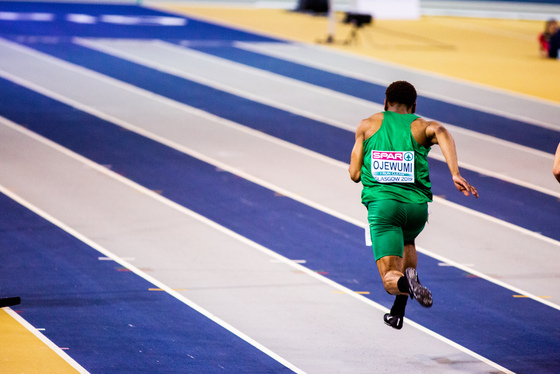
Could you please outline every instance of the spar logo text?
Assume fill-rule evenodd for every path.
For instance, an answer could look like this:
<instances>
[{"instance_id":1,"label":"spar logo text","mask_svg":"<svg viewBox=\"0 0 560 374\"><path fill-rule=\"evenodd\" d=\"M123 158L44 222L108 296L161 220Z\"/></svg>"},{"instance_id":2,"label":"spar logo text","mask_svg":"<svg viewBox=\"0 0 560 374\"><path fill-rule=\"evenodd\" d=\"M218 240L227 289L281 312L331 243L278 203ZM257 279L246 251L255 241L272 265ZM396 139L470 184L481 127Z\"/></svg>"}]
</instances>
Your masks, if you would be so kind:
<instances>
[{"instance_id":1,"label":"spar logo text","mask_svg":"<svg viewBox=\"0 0 560 374\"><path fill-rule=\"evenodd\" d=\"M396 151L377 151L373 150L371 154L371 167L372 175L377 182L384 183L414 183L414 152L406 151L402 152Z\"/></svg>"}]
</instances>

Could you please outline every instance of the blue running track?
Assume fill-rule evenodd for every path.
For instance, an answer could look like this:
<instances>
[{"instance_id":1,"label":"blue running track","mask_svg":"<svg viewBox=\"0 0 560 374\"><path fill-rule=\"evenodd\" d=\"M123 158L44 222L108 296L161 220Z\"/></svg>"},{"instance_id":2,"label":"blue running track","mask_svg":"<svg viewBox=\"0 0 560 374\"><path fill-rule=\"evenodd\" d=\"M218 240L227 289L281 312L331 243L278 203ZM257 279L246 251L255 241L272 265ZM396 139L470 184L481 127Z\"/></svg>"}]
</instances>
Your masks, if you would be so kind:
<instances>
[{"instance_id":1,"label":"blue running track","mask_svg":"<svg viewBox=\"0 0 560 374\"><path fill-rule=\"evenodd\" d=\"M530 125L526 123L471 109L429 98L420 96L417 101L417 110L419 115L423 116L516 143L551 153L556 149L558 135L557 131ZM386 87L352 78L343 76L284 60L233 47L194 46L190 48L209 54L292 78L366 100L382 104L385 98L385 91Z\"/></svg>"},{"instance_id":2,"label":"blue running track","mask_svg":"<svg viewBox=\"0 0 560 374\"><path fill-rule=\"evenodd\" d=\"M275 196L273 192L172 149L133 133L121 131L119 127L0 79L0 91L9 91L17 107L10 101L0 104L0 114L100 164L111 164L113 170L151 190L161 190L164 196L248 238L289 258L305 258L310 269L327 271L330 279L348 287L355 287L354 279L358 280L361 289L372 292L368 297L388 307L392 304L392 297L384 293L381 283L373 275L376 271L369 249L362 244L363 233L362 229L284 197ZM481 279L471 278L458 269L438 266L438 261L420 254L419 260L423 270L423 282L438 296L436 305L429 311L415 305L408 308L407 316L434 331L516 372L552 373L560 364L560 360L551 359L559 349L560 326L549 323L558 318L558 311L533 300L519 300L512 297L512 292ZM48 109L48 120L41 114L28 111L31 107ZM271 232L270 227L278 228Z\"/></svg>"},{"instance_id":3,"label":"blue running track","mask_svg":"<svg viewBox=\"0 0 560 374\"><path fill-rule=\"evenodd\" d=\"M2 250L0 269L2 275L2 291L19 295L24 303L16 309L22 311L22 317L36 327L45 328L44 334L60 347L70 347L67 353L87 370L93 373L185 373L282 373L291 371L231 333L165 292L148 291L154 286L134 273L125 271L114 261L99 261L100 254L74 237L1 194L0 195L0 246ZM60 110L61 115L68 114Z\"/></svg>"},{"instance_id":4,"label":"blue running track","mask_svg":"<svg viewBox=\"0 0 560 374\"><path fill-rule=\"evenodd\" d=\"M45 335L58 345L74 347L68 353L89 371L181 372L178 357L194 357L187 365L192 372L275 373L289 371L275 361L166 293L149 292L150 284L133 273L118 271L116 263L98 260L99 253L1 194L0 242L5 251L0 262L3 272L26 274L26 283L17 278L3 279L3 290L17 290L23 300L23 317L35 326L46 327ZM17 85L0 78L0 115L9 119L97 163L111 165L114 171L151 190L161 190L164 196L288 258L305 258L310 269L326 271L329 278L352 289L359 282L360 290L371 292L367 297L390 308L393 298L384 292L369 248L363 245L363 229L316 210L146 138ZM42 52L258 130L346 163L353 143L353 133L227 93L71 43L71 36L158 38L179 43L185 40L205 40L225 42L219 47L197 46L197 50L368 100L383 102L383 87L232 47L228 41L281 41L139 7L120 5L92 5L2 2L0 12L44 12L55 15L52 22L23 21L19 22L0 21L0 35ZM438 298L430 311L411 304L407 310L407 317L509 369L521 373L556 373L560 367L560 334L559 311L532 300L513 298L511 291L451 267L440 267L435 259L419 254L424 282ZM434 194L482 212L560 241L560 202L554 197L465 170L463 175L485 195L485 200L462 199L450 182L446 164L430 159ZM427 98L419 98L419 114L549 152L557 146L557 132ZM106 13L137 17L142 26L101 24ZM182 26L164 27L154 24L160 17L177 17L187 20ZM90 24L69 23L67 14L89 14ZM125 346L127 353L114 348Z\"/></svg>"},{"instance_id":5,"label":"blue running track","mask_svg":"<svg viewBox=\"0 0 560 374\"><path fill-rule=\"evenodd\" d=\"M348 163L354 140L354 133L243 98L172 75L71 43L31 43L26 45L35 49L147 90L255 129L330 157ZM493 216L552 238L560 240L560 217L557 212L560 211L560 201L555 197L466 170L461 171L465 177L485 195L486 199L465 199L458 193L450 181L447 165L443 162L430 159L431 177L433 181L433 191L435 195L441 195L454 202ZM543 134L544 139L559 139L560 133L555 138L549 134ZM552 131L540 128L543 131Z\"/></svg>"}]
</instances>

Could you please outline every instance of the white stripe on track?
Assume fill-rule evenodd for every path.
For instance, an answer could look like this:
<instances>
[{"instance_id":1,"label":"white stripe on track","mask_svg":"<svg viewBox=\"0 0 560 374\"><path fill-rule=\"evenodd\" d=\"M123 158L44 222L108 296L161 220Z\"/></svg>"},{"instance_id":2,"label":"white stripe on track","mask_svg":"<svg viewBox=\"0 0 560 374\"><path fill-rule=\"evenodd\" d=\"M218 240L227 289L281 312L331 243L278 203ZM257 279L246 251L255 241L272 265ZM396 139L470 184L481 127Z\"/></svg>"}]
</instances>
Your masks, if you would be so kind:
<instances>
[{"instance_id":1,"label":"white stripe on track","mask_svg":"<svg viewBox=\"0 0 560 374\"><path fill-rule=\"evenodd\" d=\"M314 113L289 106L273 100L269 100L236 88L211 80L187 73L183 71L121 51L116 48L100 44L93 41L75 38L74 43L119 57L154 69L191 80L242 97L318 121L349 131L355 131L355 126L350 125L324 117ZM488 176L525 187L546 194L560 198L560 191L555 191L541 186L473 165L460 161L460 167ZM280 77L274 74L247 67L237 63L231 62L227 64L245 71L249 71L254 74L285 81L294 84L293 79ZM527 152L541 156L546 155L552 160L553 155L524 146L498 139L503 146L505 142L509 147L520 151ZM461 132L470 135L477 134L479 138L496 143L496 138L468 130ZM156 44L165 46L165 48L180 52L181 48L162 42L155 42ZM332 91L317 87L315 89L318 93L332 95ZM340 94L351 102L358 102L363 100ZM428 157L443 161L442 157L432 152ZM200 57L215 62L223 59L205 57ZM460 128L453 126L455 131ZM431 120L425 116L425 120Z\"/></svg>"},{"instance_id":2,"label":"white stripe on track","mask_svg":"<svg viewBox=\"0 0 560 374\"><path fill-rule=\"evenodd\" d=\"M448 127L452 128L452 132L456 132L472 137L476 138L489 143L493 143L502 146L510 148L518 151L538 156L551 161L551 163L554 158L554 154L546 152L526 146L505 140L492 136L487 135L480 133L464 128L449 124L443 123ZM428 120L430 118L423 117Z\"/></svg>"},{"instance_id":3,"label":"white stripe on track","mask_svg":"<svg viewBox=\"0 0 560 374\"><path fill-rule=\"evenodd\" d=\"M443 79L461 85L468 86L509 96L537 103L545 103L552 106L560 108L560 104L555 101L540 98L483 84L465 80L394 63L390 63L376 58L354 55L351 56L354 58L364 60L394 69L395 68L415 74L429 77L433 77L438 80ZM234 46L241 49L266 55L290 61L336 74L384 86L389 85L392 81L379 78L375 78L346 69L339 68L315 61L311 62L283 51L266 49L266 42L264 48L267 52L264 52L258 43L253 44L248 42L234 42ZM463 107L472 109L510 119L519 121L549 129L560 131L557 124L539 120L521 115L456 98L442 95L431 91L423 90L418 93L423 96ZM310 47L332 53L334 52L326 47L316 45L310 46L300 43L291 43L296 46Z\"/></svg>"},{"instance_id":4,"label":"white stripe on track","mask_svg":"<svg viewBox=\"0 0 560 374\"><path fill-rule=\"evenodd\" d=\"M352 96L336 91L300 81L299 80L260 69L251 67L240 63L223 58L210 55L190 49L188 53L196 53L197 58L204 59L210 62L220 64L229 68L234 68L239 70L256 76L260 76L283 83L289 82L289 84L310 91L314 91L318 94L335 98L339 100L343 100L354 104L359 103L364 105L382 108L384 105ZM156 43L164 48L176 51L180 51L184 52L184 48L178 48L178 46L161 40L157 40ZM349 128L351 131L355 131L356 125ZM343 128L349 127L345 123Z\"/></svg>"},{"instance_id":5,"label":"white stripe on track","mask_svg":"<svg viewBox=\"0 0 560 374\"><path fill-rule=\"evenodd\" d=\"M189 74L188 72L157 63L153 61L124 52L115 48L100 44L93 41L80 38L74 38L73 43L108 54L166 73L202 84L209 87L241 97L256 102L280 109L285 111L330 125L348 130L354 131L354 127L345 123L299 108L262 97L223 83L193 74ZM177 46L176 50L182 49Z\"/></svg>"},{"instance_id":6,"label":"white stripe on track","mask_svg":"<svg viewBox=\"0 0 560 374\"><path fill-rule=\"evenodd\" d=\"M157 288L161 289L240 338L294 372L301 374L305 374L305 372L237 329L219 318L173 289L142 271L124 259L119 257L87 237L16 194L0 184L0 192L45 219L95 250L133 272L137 275L151 283ZM17 131L65 155L86 165L91 168L116 180L139 192L149 196L156 200L229 235L248 243L248 240L208 219L173 202L148 189L133 182L84 157L65 148L0 116L0 124ZM288 259L282 258L283 262L290 263Z\"/></svg>"},{"instance_id":7,"label":"white stripe on track","mask_svg":"<svg viewBox=\"0 0 560 374\"><path fill-rule=\"evenodd\" d=\"M463 169L467 169L478 173L484 175L498 179L539 192L555 197L560 198L560 191L554 191L544 187L512 177L506 175L500 174L498 178L495 173L487 169L470 164L465 162L459 161L459 166ZM429 157L440 161L445 162L444 156L433 152L429 154Z\"/></svg>"},{"instance_id":8,"label":"white stripe on track","mask_svg":"<svg viewBox=\"0 0 560 374\"><path fill-rule=\"evenodd\" d=\"M347 164L268 135L225 119L156 94L85 68L61 60L0 38L0 44L37 58L117 87L151 99L201 117L252 135L292 150L347 169ZM86 106L7 72L0 70L0 76L15 83L26 87L94 115L112 122L117 120L95 109ZM554 156L551 154L489 136L453 126L453 131L476 137L482 140L506 146L519 151L533 154L553 161ZM460 167L511 183L516 183L528 188L557 197L560 193L502 174L460 162ZM441 160L439 156L431 152L429 157Z\"/></svg>"},{"instance_id":9,"label":"white stripe on track","mask_svg":"<svg viewBox=\"0 0 560 374\"><path fill-rule=\"evenodd\" d=\"M315 158L332 165L347 168L346 164L341 162L261 132L220 117L196 108L188 106L168 98L140 88L74 64L67 62L5 40L0 37L0 44L66 69L100 81L118 88L180 110L190 114L196 115L202 118L237 130L276 144L307 156ZM96 109L85 105L62 95L5 71L0 70L0 76L12 82L79 109L103 119L110 121L118 120L111 116L107 115Z\"/></svg>"},{"instance_id":10,"label":"white stripe on track","mask_svg":"<svg viewBox=\"0 0 560 374\"><path fill-rule=\"evenodd\" d=\"M390 311L381 305L303 266L298 263L279 254L239 234L148 189L82 156L7 119L0 117L0 123L53 149L69 157L82 163L98 172L116 180L136 191L154 199L163 204L203 223L271 257L276 260L294 268L385 313ZM145 279L236 335L263 352L297 373L304 373L303 371L288 362L268 349L188 299L173 289L147 274L80 233L9 190L0 184L0 191L15 201L54 224L84 243ZM513 372L451 340L408 319L407 323L411 326L504 373L513 374Z\"/></svg>"},{"instance_id":11,"label":"white stripe on track","mask_svg":"<svg viewBox=\"0 0 560 374\"><path fill-rule=\"evenodd\" d=\"M89 372L80 365L72 358L65 352L44 335L38 329L33 326L27 321L17 313L10 308L3 308L7 313L35 336L39 339L77 371L82 374L89 374ZM0 186L0 190L3 188Z\"/></svg>"},{"instance_id":12,"label":"white stripe on track","mask_svg":"<svg viewBox=\"0 0 560 374\"><path fill-rule=\"evenodd\" d=\"M0 70L0 76L47 96L105 120L195 158L276 192L330 215L360 227L367 227L367 224L310 200L304 197L275 185L229 165L200 153L185 146L97 110L20 78ZM560 247L560 242L550 238L491 216L435 196L434 201L448 206L452 208L499 225ZM349 165L292 144L258 132L248 128L247 132L255 134L264 139L327 162L333 165L347 169ZM522 294L539 302L559 310L560 305L541 298L485 275L485 279L518 293ZM232 126L231 122L209 114L205 112L189 107L166 98L158 97L162 102L171 104L195 114L200 114L209 119ZM125 88L129 88L136 92L139 88L121 83ZM460 268L473 274L478 273L475 269ZM146 91L141 91L156 100L155 94ZM452 264L454 261L439 257L441 261ZM78 72L84 69L77 67ZM239 128L245 127L237 124ZM429 251L426 255L430 256Z\"/></svg>"}]
</instances>

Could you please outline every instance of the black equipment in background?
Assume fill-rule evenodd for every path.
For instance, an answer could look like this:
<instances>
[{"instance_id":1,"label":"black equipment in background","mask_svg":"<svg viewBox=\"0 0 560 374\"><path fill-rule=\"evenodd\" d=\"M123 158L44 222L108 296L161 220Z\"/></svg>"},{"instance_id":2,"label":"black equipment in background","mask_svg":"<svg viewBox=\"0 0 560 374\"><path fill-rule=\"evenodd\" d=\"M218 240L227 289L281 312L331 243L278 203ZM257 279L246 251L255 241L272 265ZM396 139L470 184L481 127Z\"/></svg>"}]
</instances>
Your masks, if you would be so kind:
<instances>
[{"instance_id":1,"label":"black equipment in background","mask_svg":"<svg viewBox=\"0 0 560 374\"><path fill-rule=\"evenodd\" d=\"M8 297L4 298L0 298L0 308L12 306L17 305L21 303L21 301L20 297Z\"/></svg>"},{"instance_id":2,"label":"black equipment in background","mask_svg":"<svg viewBox=\"0 0 560 374\"><path fill-rule=\"evenodd\" d=\"M319 13L321 14L328 13L329 9L329 4L328 0L299 0L298 4L297 11L306 12Z\"/></svg>"},{"instance_id":3,"label":"black equipment in background","mask_svg":"<svg viewBox=\"0 0 560 374\"><path fill-rule=\"evenodd\" d=\"M368 14L355 13L347 12L343 23L348 24L352 24L352 29L349 35L343 44L347 45L357 40L358 32L364 25L368 25L372 23L373 19L372 15Z\"/></svg>"}]
</instances>

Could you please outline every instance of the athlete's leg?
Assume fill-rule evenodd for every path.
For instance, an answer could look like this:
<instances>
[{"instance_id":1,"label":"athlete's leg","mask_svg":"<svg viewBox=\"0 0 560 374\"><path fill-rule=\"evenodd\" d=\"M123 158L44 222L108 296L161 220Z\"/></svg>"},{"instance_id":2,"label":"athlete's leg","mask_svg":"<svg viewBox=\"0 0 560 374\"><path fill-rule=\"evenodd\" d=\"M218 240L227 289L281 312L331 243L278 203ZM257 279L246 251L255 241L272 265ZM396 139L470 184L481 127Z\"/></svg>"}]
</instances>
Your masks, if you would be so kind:
<instances>
[{"instance_id":1,"label":"athlete's leg","mask_svg":"<svg viewBox=\"0 0 560 374\"><path fill-rule=\"evenodd\" d=\"M377 266L385 289L388 293L395 295L399 294L397 283L398 279L403 276L403 249L404 245L402 227L406 221L406 215L401 203L391 200L381 200L372 202L368 207L368 220L370 224L370 229L372 244Z\"/></svg>"},{"instance_id":2,"label":"athlete's leg","mask_svg":"<svg viewBox=\"0 0 560 374\"><path fill-rule=\"evenodd\" d=\"M385 323L397 329L401 329L403 324L403 320L409 295L408 294L400 294L395 296L395 299L389 313L384 316ZM404 274L405 269L412 267L412 268L416 268L417 264L417 254L414 242L408 242L404 244L402 273Z\"/></svg>"},{"instance_id":3,"label":"athlete's leg","mask_svg":"<svg viewBox=\"0 0 560 374\"><path fill-rule=\"evenodd\" d=\"M388 293L393 295L406 294L405 292L400 291L398 285L399 279L404 276L403 270L403 266L404 262L402 257L390 255L381 258L376 262L380 275L382 279L384 288Z\"/></svg>"},{"instance_id":4,"label":"athlete's leg","mask_svg":"<svg viewBox=\"0 0 560 374\"><path fill-rule=\"evenodd\" d=\"M400 329L403 327L403 323L405 312L405 308L408 300L409 294L400 288L403 288L402 280L406 279L403 274L404 259L398 256L385 256L377 261L377 265L384 284L385 290L389 293L395 295L395 300L390 312L384 315L383 319L386 324L396 329ZM399 279L401 283L399 288ZM405 281L404 286L407 286Z\"/></svg>"},{"instance_id":5,"label":"athlete's leg","mask_svg":"<svg viewBox=\"0 0 560 374\"><path fill-rule=\"evenodd\" d=\"M405 294L407 293L399 290L398 282L400 278L404 276L404 270L411 267L416 269L417 263L417 255L414 243L409 243L404 245L403 258L396 256L387 256L380 258L377 262L377 266L381 276L385 290L390 294L394 295Z\"/></svg>"},{"instance_id":6,"label":"athlete's leg","mask_svg":"<svg viewBox=\"0 0 560 374\"><path fill-rule=\"evenodd\" d=\"M417 254L414 242L408 242L404 244L403 259L403 264L402 273L404 274L405 269L410 268L416 269L417 263ZM393 305L390 311L390 316L397 316L404 317L405 313L405 309L407 304L409 294L401 294L395 296L395 300Z\"/></svg>"},{"instance_id":7,"label":"athlete's leg","mask_svg":"<svg viewBox=\"0 0 560 374\"><path fill-rule=\"evenodd\" d=\"M423 229L428 218L428 208L426 203L421 204L409 204L405 206L407 219L406 223L403 227L403 234L405 246L404 251L405 261L404 272L409 285L409 292L423 307L431 307L433 302L431 292L419 282L416 270L417 260L417 255L414 240L420 233Z\"/></svg>"},{"instance_id":8,"label":"athlete's leg","mask_svg":"<svg viewBox=\"0 0 560 374\"><path fill-rule=\"evenodd\" d=\"M414 243L414 239L423 229L427 216L427 208L422 222L423 212L421 208L412 209L413 222L408 224L408 218L409 204L404 204L389 200L387 201L378 201L371 203L368 207L368 220L370 224L370 231L376 263L386 291L396 297L390 312L384 315L384 323L396 329L402 329L405 310L409 294L418 295L418 287L405 276L406 269L416 269L417 263L417 253ZM429 306L422 298L418 301L424 306ZM414 270L413 277L413 282L418 281ZM416 287L411 294L411 284Z\"/></svg>"},{"instance_id":9,"label":"athlete's leg","mask_svg":"<svg viewBox=\"0 0 560 374\"><path fill-rule=\"evenodd\" d=\"M404 274L404 270L410 267L416 269L417 265L417 253L416 249L415 244L414 242L407 242L404 244L403 259L403 266L402 271Z\"/></svg>"}]
</instances>

